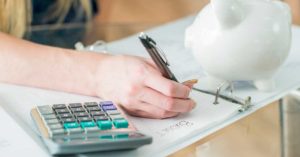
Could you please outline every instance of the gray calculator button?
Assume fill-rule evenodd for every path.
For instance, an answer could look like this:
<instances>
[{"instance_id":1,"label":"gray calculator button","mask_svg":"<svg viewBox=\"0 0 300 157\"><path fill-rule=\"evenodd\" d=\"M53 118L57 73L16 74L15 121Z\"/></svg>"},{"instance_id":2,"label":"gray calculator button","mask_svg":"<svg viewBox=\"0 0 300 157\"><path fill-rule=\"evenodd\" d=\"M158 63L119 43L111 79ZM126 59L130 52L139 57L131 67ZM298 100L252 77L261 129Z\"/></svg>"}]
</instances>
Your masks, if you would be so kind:
<instances>
[{"instance_id":1,"label":"gray calculator button","mask_svg":"<svg viewBox=\"0 0 300 157\"><path fill-rule=\"evenodd\" d=\"M54 113L51 107L49 106L38 106L37 108L40 114L42 115L53 114Z\"/></svg>"},{"instance_id":2,"label":"gray calculator button","mask_svg":"<svg viewBox=\"0 0 300 157\"><path fill-rule=\"evenodd\" d=\"M101 108L97 106L93 107L87 107L85 108L89 111L87 112L97 111L101 111Z\"/></svg>"},{"instance_id":3,"label":"gray calculator button","mask_svg":"<svg viewBox=\"0 0 300 157\"><path fill-rule=\"evenodd\" d=\"M105 112L103 111L92 111L91 114L93 116L105 116Z\"/></svg>"},{"instance_id":4,"label":"gray calculator button","mask_svg":"<svg viewBox=\"0 0 300 157\"><path fill-rule=\"evenodd\" d=\"M98 106L98 103L96 102L85 102L84 105L86 107L91 107Z\"/></svg>"},{"instance_id":5,"label":"gray calculator button","mask_svg":"<svg viewBox=\"0 0 300 157\"><path fill-rule=\"evenodd\" d=\"M58 136L63 135L67 132L63 129L57 129L55 130L51 130L49 133L51 137L55 137Z\"/></svg>"},{"instance_id":6,"label":"gray calculator button","mask_svg":"<svg viewBox=\"0 0 300 157\"><path fill-rule=\"evenodd\" d=\"M94 116L95 121L102 121L110 119L106 116Z\"/></svg>"},{"instance_id":7,"label":"gray calculator button","mask_svg":"<svg viewBox=\"0 0 300 157\"><path fill-rule=\"evenodd\" d=\"M89 117L89 114L86 112L77 112L73 114L77 117Z\"/></svg>"},{"instance_id":8,"label":"gray calculator button","mask_svg":"<svg viewBox=\"0 0 300 157\"><path fill-rule=\"evenodd\" d=\"M43 115L43 119L45 120L56 119L57 118L55 114L49 114L47 115Z\"/></svg>"},{"instance_id":9,"label":"gray calculator button","mask_svg":"<svg viewBox=\"0 0 300 157\"><path fill-rule=\"evenodd\" d=\"M48 126L50 130L63 129L63 126L60 124L51 124L53 125L48 125Z\"/></svg>"},{"instance_id":10,"label":"gray calculator button","mask_svg":"<svg viewBox=\"0 0 300 157\"><path fill-rule=\"evenodd\" d=\"M124 117L120 115L110 115L110 116L112 120L117 119L123 119Z\"/></svg>"},{"instance_id":11,"label":"gray calculator button","mask_svg":"<svg viewBox=\"0 0 300 157\"><path fill-rule=\"evenodd\" d=\"M66 109L57 109L55 110L58 114L69 113L69 110L65 108Z\"/></svg>"},{"instance_id":12,"label":"gray calculator button","mask_svg":"<svg viewBox=\"0 0 300 157\"><path fill-rule=\"evenodd\" d=\"M67 129L69 135L78 134L84 133L83 132L83 131L80 127L78 128L73 128Z\"/></svg>"},{"instance_id":13,"label":"gray calculator button","mask_svg":"<svg viewBox=\"0 0 300 157\"><path fill-rule=\"evenodd\" d=\"M73 118L64 118L62 119L61 119L63 123L68 123L75 122L77 120Z\"/></svg>"},{"instance_id":14,"label":"gray calculator button","mask_svg":"<svg viewBox=\"0 0 300 157\"><path fill-rule=\"evenodd\" d=\"M73 116L69 113L62 113L64 114L60 114L59 117L62 118L72 118Z\"/></svg>"},{"instance_id":15,"label":"gray calculator button","mask_svg":"<svg viewBox=\"0 0 300 157\"><path fill-rule=\"evenodd\" d=\"M85 109L81 107L77 108L71 108L72 112L75 112L73 113L78 112L85 112Z\"/></svg>"},{"instance_id":16,"label":"gray calculator button","mask_svg":"<svg viewBox=\"0 0 300 157\"><path fill-rule=\"evenodd\" d=\"M48 125L55 124L60 124L60 121L57 119L47 119L49 120L45 120Z\"/></svg>"},{"instance_id":17,"label":"gray calculator button","mask_svg":"<svg viewBox=\"0 0 300 157\"><path fill-rule=\"evenodd\" d=\"M93 133L91 132L96 132L100 131L98 127L88 127L84 128L86 134Z\"/></svg>"},{"instance_id":18,"label":"gray calculator button","mask_svg":"<svg viewBox=\"0 0 300 157\"><path fill-rule=\"evenodd\" d=\"M69 106L71 108L77 108L82 107L82 104L80 103L70 103Z\"/></svg>"},{"instance_id":19,"label":"gray calculator button","mask_svg":"<svg viewBox=\"0 0 300 157\"><path fill-rule=\"evenodd\" d=\"M115 110L107 110L106 112L110 115L117 115L121 114L119 111Z\"/></svg>"},{"instance_id":20,"label":"gray calculator button","mask_svg":"<svg viewBox=\"0 0 300 157\"><path fill-rule=\"evenodd\" d=\"M90 117L79 117L77 118L79 122L92 121L92 118Z\"/></svg>"},{"instance_id":21,"label":"gray calculator button","mask_svg":"<svg viewBox=\"0 0 300 157\"><path fill-rule=\"evenodd\" d=\"M55 104L51 107L54 109L62 109L66 108L66 105L64 104Z\"/></svg>"}]
</instances>

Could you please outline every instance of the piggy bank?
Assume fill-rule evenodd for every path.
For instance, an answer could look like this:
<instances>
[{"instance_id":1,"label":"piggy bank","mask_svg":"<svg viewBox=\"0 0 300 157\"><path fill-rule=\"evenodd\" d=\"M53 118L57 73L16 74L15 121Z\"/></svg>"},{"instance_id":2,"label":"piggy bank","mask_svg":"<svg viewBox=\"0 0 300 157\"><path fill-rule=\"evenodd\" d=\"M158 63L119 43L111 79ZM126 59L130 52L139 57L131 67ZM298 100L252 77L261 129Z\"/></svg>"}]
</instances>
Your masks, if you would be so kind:
<instances>
[{"instance_id":1,"label":"piggy bank","mask_svg":"<svg viewBox=\"0 0 300 157\"><path fill-rule=\"evenodd\" d=\"M279 1L265 0L211 0L209 4L204 7L194 20L193 24L186 29L185 36L185 45L192 50L193 54L204 70L207 75L209 88L215 89L217 85L223 82L241 81L252 81L258 90L265 91L269 91L275 88L275 84L272 77L283 63L287 57L289 52L291 40L291 16L290 9L287 4Z\"/></svg>"}]
</instances>

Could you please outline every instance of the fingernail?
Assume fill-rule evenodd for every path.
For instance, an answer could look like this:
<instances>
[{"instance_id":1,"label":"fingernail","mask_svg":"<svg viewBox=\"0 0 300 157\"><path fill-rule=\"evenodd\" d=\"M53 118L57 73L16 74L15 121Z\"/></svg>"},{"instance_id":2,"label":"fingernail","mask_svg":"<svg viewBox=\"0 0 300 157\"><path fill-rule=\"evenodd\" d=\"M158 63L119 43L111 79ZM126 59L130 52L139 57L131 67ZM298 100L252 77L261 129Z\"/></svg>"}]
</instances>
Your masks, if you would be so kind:
<instances>
[{"instance_id":1,"label":"fingernail","mask_svg":"<svg viewBox=\"0 0 300 157\"><path fill-rule=\"evenodd\" d=\"M195 101L193 100L192 99L193 103L192 110L197 106Z\"/></svg>"},{"instance_id":2,"label":"fingernail","mask_svg":"<svg viewBox=\"0 0 300 157\"><path fill-rule=\"evenodd\" d=\"M198 79L190 79L192 80L188 80L183 83L194 84L198 83Z\"/></svg>"}]
</instances>

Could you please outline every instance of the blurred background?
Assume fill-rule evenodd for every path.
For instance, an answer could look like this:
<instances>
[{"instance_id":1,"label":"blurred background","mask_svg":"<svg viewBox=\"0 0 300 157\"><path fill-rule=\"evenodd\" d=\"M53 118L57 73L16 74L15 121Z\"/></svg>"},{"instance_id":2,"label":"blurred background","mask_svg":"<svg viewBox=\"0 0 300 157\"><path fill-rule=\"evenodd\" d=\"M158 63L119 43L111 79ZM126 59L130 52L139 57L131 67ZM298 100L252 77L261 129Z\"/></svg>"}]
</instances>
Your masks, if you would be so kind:
<instances>
[{"instance_id":1,"label":"blurred background","mask_svg":"<svg viewBox=\"0 0 300 157\"><path fill-rule=\"evenodd\" d=\"M208 3L209 0L99 0L100 4L100 14L96 16L91 28L85 39L85 43L90 43L100 38L106 41L111 41L119 39L153 27L185 17L191 15L195 14L200 11L203 6Z\"/></svg>"},{"instance_id":2,"label":"blurred background","mask_svg":"<svg viewBox=\"0 0 300 157\"><path fill-rule=\"evenodd\" d=\"M148 29L188 16L194 15L202 9L210 0L100 0L100 14L96 16L89 31L84 40L85 44L90 44L99 39L104 40L109 42L120 39L144 30ZM281 151L279 103L275 102L266 107L228 127L219 131L215 134L191 145L190 146L171 155L173 157L181 156L190 157L196 156L215 157L223 156L238 157L277 157L281 156L282 149ZM300 24L300 0L286 0L292 10L294 24Z\"/></svg>"}]
</instances>

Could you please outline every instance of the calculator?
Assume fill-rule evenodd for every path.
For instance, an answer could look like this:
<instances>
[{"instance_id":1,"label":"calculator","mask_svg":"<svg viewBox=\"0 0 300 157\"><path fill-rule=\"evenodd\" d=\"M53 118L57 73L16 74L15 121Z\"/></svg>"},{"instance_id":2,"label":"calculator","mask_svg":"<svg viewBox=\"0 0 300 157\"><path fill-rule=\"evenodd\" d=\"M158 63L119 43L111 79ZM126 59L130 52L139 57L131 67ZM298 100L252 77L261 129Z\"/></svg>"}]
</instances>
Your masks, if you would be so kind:
<instances>
[{"instance_id":1,"label":"calculator","mask_svg":"<svg viewBox=\"0 0 300 157\"><path fill-rule=\"evenodd\" d=\"M146 135L138 131L134 126L127 118L121 108L116 105L111 101L103 101L99 102L86 102L80 103L58 104L39 106L36 107L31 110L31 116L37 127L43 140L49 151L52 155L67 154L72 154L92 152L130 149L134 149L152 142L152 137Z\"/></svg>"}]
</instances>

